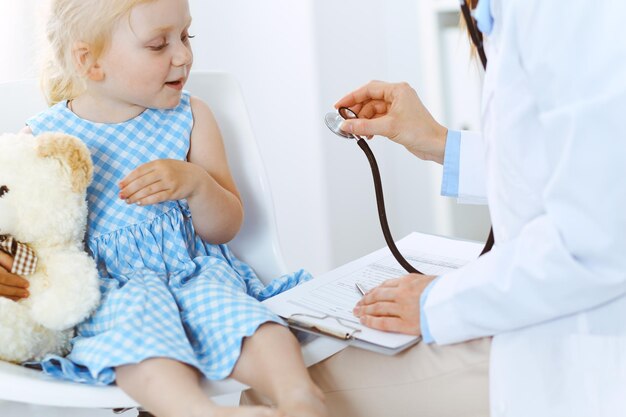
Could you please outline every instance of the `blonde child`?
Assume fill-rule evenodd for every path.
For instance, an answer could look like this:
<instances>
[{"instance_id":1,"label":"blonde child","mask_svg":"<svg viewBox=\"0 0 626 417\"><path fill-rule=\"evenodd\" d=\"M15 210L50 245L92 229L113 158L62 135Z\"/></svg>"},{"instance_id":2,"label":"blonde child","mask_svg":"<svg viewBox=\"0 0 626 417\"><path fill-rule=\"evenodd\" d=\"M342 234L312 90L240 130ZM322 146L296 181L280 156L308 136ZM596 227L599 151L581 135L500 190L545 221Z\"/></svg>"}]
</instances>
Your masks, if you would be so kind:
<instances>
[{"instance_id":1,"label":"blonde child","mask_svg":"<svg viewBox=\"0 0 626 417\"><path fill-rule=\"evenodd\" d=\"M327 416L321 393L308 376L296 338L259 301L298 283L309 276L302 271L275 281L265 288L249 267L237 260L223 243L232 239L242 224L243 210L238 192L231 176L219 130L208 106L183 90L192 62L189 29L191 18L187 0L53 0L46 33L54 56L43 77L52 107L27 121L26 132L61 131L80 137L90 148L95 166L94 181L88 192L89 224L87 244L101 271L102 305L88 321L79 326L72 351L67 358L51 357L41 363L45 372L76 381L108 384L114 382L156 416ZM200 376L212 379L234 378L263 392L277 404L277 408L253 407L228 408L215 406L201 391Z\"/></svg>"}]
</instances>

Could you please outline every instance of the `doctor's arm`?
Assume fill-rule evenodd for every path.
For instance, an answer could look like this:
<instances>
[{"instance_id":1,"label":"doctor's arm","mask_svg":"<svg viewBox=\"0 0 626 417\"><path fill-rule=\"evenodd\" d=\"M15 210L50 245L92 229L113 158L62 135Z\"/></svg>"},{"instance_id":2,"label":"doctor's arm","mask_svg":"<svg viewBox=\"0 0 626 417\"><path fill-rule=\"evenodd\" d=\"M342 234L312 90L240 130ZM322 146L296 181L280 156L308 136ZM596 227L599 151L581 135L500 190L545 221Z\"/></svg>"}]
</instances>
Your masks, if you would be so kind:
<instances>
[{"instance_id":1,"label":"doctor's arm","mask_svg":"<svg viewBox=\"0 0 626 417\"><path fill-rule=\"evenodd\" d=\"M486 203L483 139L479 133L452 131L445 128L436 121L422 103L414 89L405 83L392 84L379 81L372 81L347 95L336 103L335 107L349 107L359 115L359 119L348 120L342 125L342 129L361 136L383 135L400 144L421 159L434 161L443 164L442 195L457 198L459 202ZM369 293L355 306L354 313L367 326L383 330L422 335L425 342L431 342L432 338L421 310L428 294L436 282L432 276L408 275L399 279L389 280Z\"/></svg>"},{"instance_id":2,"label":"doctor's arm","mask_svg":"<svg viewBox=\"0 0 626 417\"><path fill-rule=\"evenodd\" d=\"M436 121L421 101L415 90L408 83L388 83L380 81L372 81L348 94L336 103L334 107L349 107L358 114L359 119L346 120L342 125L342 129L360 136L384 136L401 145L421 159L445 165L442 186L442 195L459 198L459 202L486 203L485 193L484 150L481 133L466 131L461 132L449 130Z\"/></svg>"},{"instance_id":3,"label":"doctor's arm","mask_svg":"<svg viewBox=\"0 0 626 417\"><path fill-rule=\"evenodd\" d=\"M401 278L389 280L369 292L357 304L353 312L364 325L381 330L421 335L424 343L434 342L423 308L430 292L437 282L439 277L410 274ZM462 132L448 130L446 138L441 195L455 197L461 202L468 200L473 202L486 201L484 185L484 151L480 134L466 131ZM467 178L462 180L460 168L462 164L467 168L462 171ZM463 184L463 195L460 191L460 184Z\"/></svg>"},{"instance_id":4,"label":"doctor's arm","mask_svg":"<svg viewBox=\"0 0 626 417\"><path fill-rule=\"evenodd\" d=\"M626 143L623 139L623 116L626 112L626 52L617 44L607 45L602 35L619 29L619 12L606 13L601 8L589 9L579 0L569 9L577 12L565 24L554 27L560 12L558 6L549 2L538 2L515 10L520 38L519 53L536 106L548 157L552 164L551 175L542 192L543 210L524 225L515 238L499 244L488 254L460 270L441 277L432 288L423 307L432 336L438 343L452 343L522 328L589 310L624 296L626 291L626 217L622 212L626 202L626 193L619 183L626 175ZM600 34L598 43L584 42L572 49L571 40L576 38L583 23L587 33ZM585 55L586 69L572 65Z\"/></svg>"}]
</instances>

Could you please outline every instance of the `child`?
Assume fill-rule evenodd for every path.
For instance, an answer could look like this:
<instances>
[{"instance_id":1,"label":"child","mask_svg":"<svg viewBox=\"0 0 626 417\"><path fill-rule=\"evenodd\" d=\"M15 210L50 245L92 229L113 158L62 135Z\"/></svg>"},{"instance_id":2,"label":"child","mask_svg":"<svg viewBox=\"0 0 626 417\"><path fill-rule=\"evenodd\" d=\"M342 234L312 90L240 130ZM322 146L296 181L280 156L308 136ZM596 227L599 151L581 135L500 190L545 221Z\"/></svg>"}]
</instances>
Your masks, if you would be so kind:
<instances>
[{"instance_id":1,"label":"child","mask_svg":"<svg viewBox=\"0 0 626 417\"><path fill-rule=\"evenodd\" d=\"M43 78L52 107L27 121L26 132L61 131L80 137L90 148L95 166L94 181L88 191L89 213L88 247L97 262L101 275L102 303L92 318L79 326L71 354L66 358L51 357L41 363L45 372L78 381L116 384L156 416L327 416L321 393L308 376L296 339L260 301L309 277L302 271L264 287L249 267L238 261L223 243L233 238L242 223L243 212L239 195L230 173L218 127L207 105L183 91L192 62L189 29L191 19L187 0L53 0L46 33L54 56ZM277 404L277 410L263 407L220 408L203 395L200 385L200 374L211 379L234 378L263 392Z\"/></svg>"}]
</instances>

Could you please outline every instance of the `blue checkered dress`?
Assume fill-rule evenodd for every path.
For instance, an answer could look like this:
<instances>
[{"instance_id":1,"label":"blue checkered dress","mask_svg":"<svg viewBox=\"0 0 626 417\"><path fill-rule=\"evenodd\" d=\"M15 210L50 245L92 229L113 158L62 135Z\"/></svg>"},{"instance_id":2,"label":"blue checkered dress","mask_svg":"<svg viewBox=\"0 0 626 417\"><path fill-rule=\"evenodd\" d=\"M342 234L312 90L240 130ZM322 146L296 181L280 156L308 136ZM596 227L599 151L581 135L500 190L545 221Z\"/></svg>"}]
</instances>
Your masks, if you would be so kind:
<instances>
[{"instance_id":1,"label":"blue checkered dress","mask_svg":"<svg viewBox=\"0 0 626 417\"><path fill-rule=\"evenodd\" d=\"M88 190L89 211L87 245L99 268L102 298L100 306L90 319L78 326L71 353L66 357L51 356L40 362L45 372L58 377L95 384L109 384L115 381L114 367L125 364L133 364L152 357L168 357L196 367L209 379L222 379L230 374L239 356L243 338L252 335L262 323L281 321L259 302L310 278L308 273L301 271L276 279L267 286L263 285L250 267L238 260L225 245L211 245L202 241L195 233L186 201L170 201L149 206L128 205L118 197L118 182L137 166L153 160L166 158L185 160L190 146L190 135L193 124L189 94L185 92L178 107L168 110L148 109L134 119L118 124L96 123L81 119L69 110L66 102L61 102L27 121L35 135L47 131L65 132L81 138L90 149L94 164L94 180Z\"/></svg>"}]
</instances>

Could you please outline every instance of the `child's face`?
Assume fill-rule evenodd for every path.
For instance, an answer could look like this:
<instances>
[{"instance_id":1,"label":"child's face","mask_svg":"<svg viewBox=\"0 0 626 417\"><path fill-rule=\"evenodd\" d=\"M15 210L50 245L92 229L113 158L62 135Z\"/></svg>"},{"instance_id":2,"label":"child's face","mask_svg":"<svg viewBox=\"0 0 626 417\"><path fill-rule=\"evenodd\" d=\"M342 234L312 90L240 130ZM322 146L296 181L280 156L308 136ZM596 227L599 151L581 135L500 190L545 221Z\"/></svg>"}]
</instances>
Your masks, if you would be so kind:
<instances>
[{"instance_id":1,"label":"child's face","mask_svg":"<svg viewBox=\"0 0 626 417\"><path fill-rule=\"evenodd\" d=\"M182 89L187 79L192 63L193 57L188 37L188 30L191 19L187 0L157 0L135 6L128 17L123 17L113 30L110 45L99 60L104 76L100 86L100 93L111 99L127 104L148 108L172 108L179 104Z\"/></svg>"}]
</instances>

